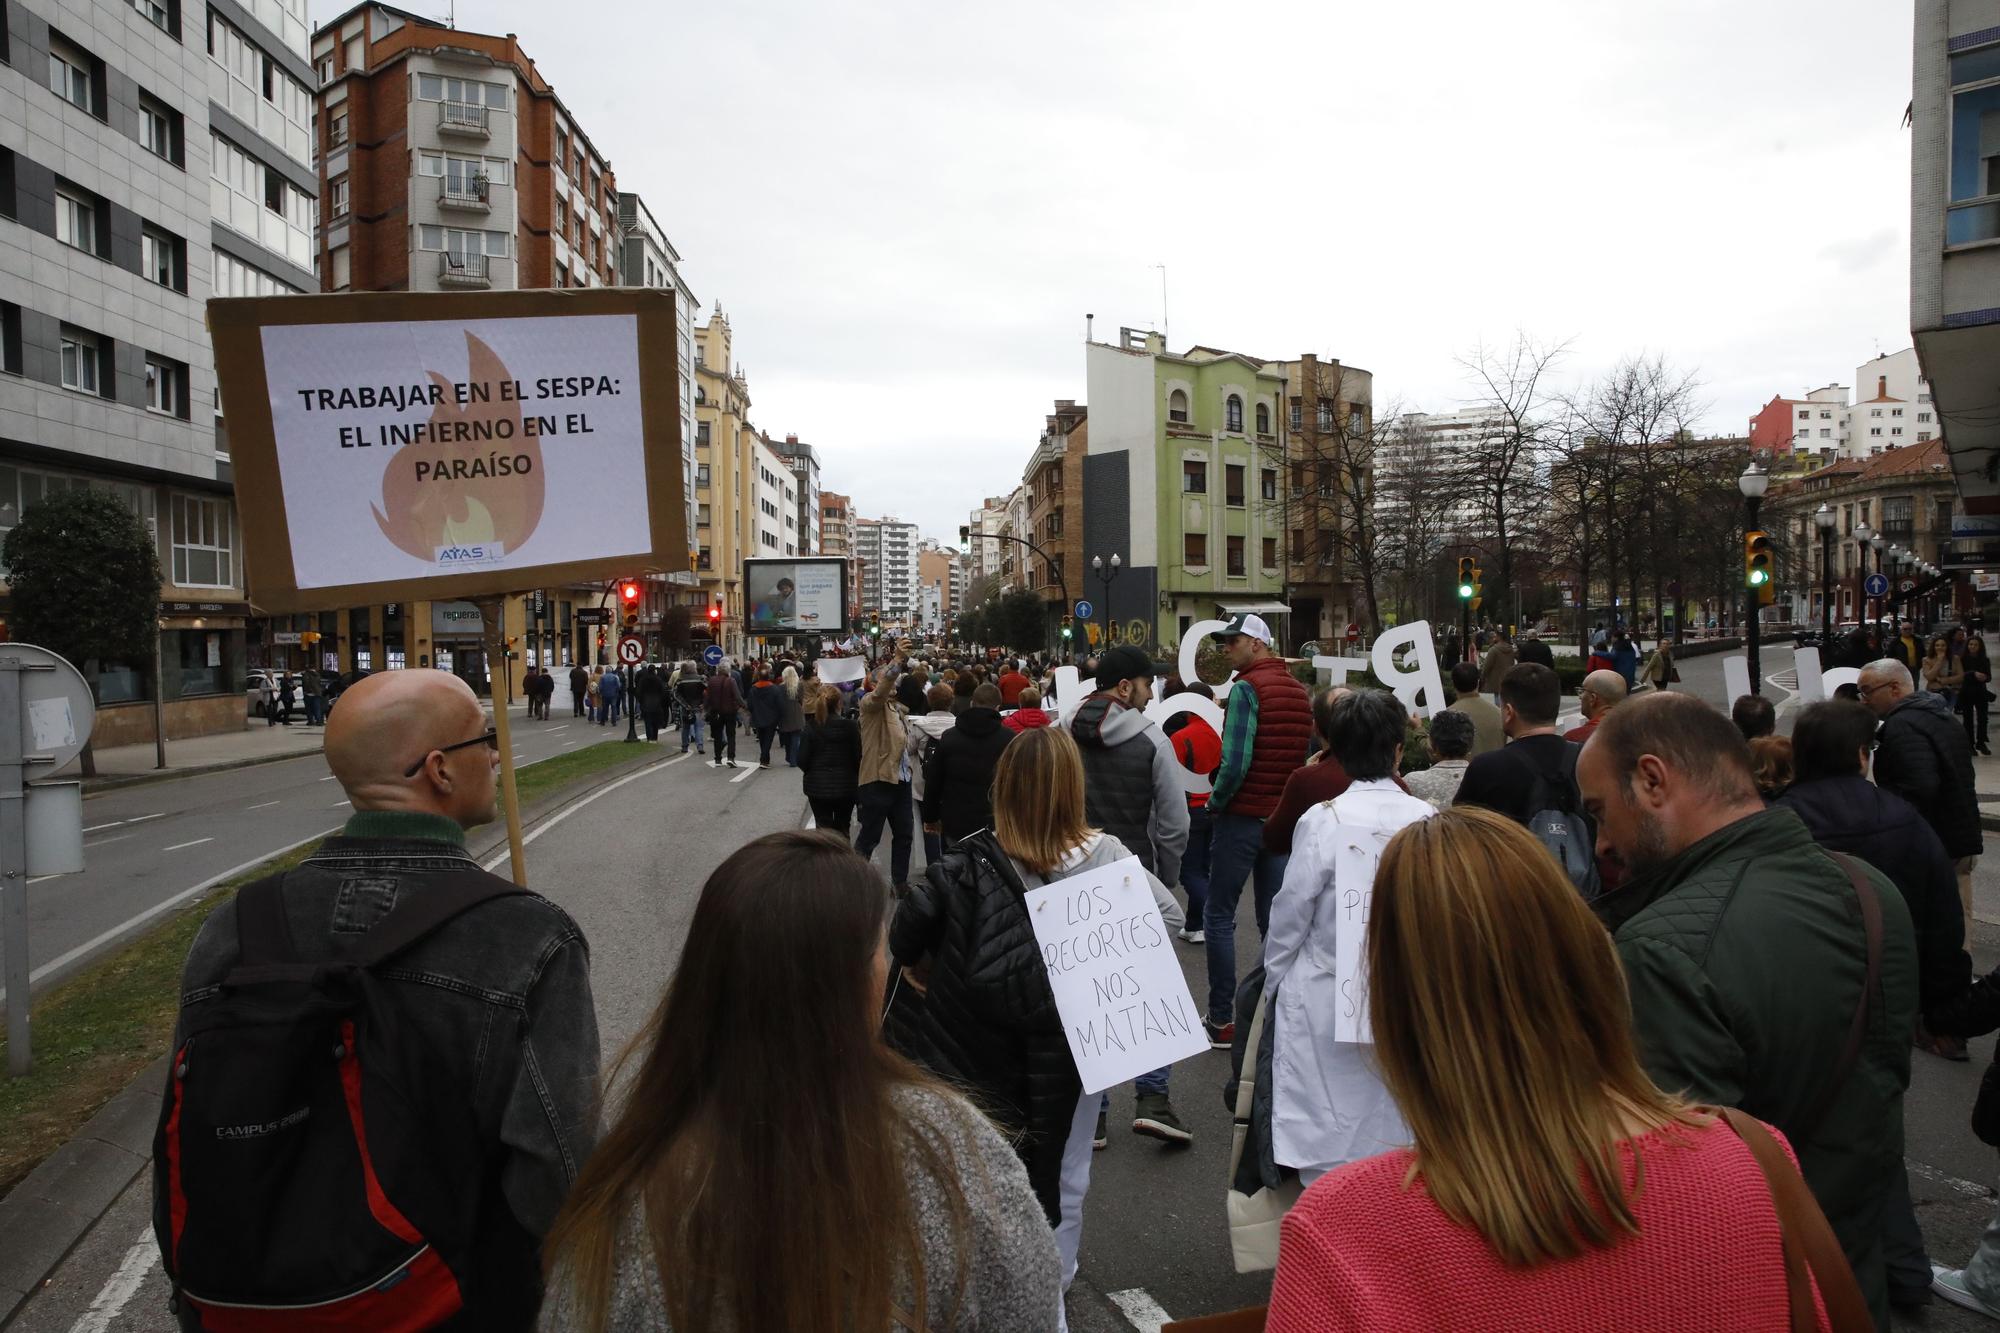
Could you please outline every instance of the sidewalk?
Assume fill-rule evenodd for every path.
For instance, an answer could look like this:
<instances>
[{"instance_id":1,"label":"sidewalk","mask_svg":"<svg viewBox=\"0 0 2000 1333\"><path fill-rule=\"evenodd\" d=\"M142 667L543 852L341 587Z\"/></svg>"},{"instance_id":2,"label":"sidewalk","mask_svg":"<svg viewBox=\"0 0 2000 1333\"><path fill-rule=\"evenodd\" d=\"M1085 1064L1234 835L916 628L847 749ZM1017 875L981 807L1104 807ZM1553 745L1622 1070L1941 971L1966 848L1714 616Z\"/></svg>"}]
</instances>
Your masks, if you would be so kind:
<instances>
[{"instance_id":1,"label":"sidewalk","mask_svg":"<svg viewBox=\"0 0 2000 1333\"><path fill-rule=\"evenodd\" d=\"M158 768L154 742L97 749L94 754L98 776L85 782L86 793L152 780L241 767L321 753L324 741L324 726L305 726L301 712L290 725L269 726L262 718L252 718L243 730L168 741L166 745L167 768ZM75 760L49 777L73 779L81 775L80 763ZM482 700L482 705L490 715L491 700ZM516 700L516 717L522 705Z\"/></svg>"},{"instance_id":2,"label":"sidewalk","mask_svg":"<svg viewBox=\"0 0 2000 1333\"><path fill-rule=\"evenodd\" d=\"M1984 756L1975 752L1972 759L1982 826L1987 832L2000 832L2000 755Z\"/></svg>"}]
</instances>

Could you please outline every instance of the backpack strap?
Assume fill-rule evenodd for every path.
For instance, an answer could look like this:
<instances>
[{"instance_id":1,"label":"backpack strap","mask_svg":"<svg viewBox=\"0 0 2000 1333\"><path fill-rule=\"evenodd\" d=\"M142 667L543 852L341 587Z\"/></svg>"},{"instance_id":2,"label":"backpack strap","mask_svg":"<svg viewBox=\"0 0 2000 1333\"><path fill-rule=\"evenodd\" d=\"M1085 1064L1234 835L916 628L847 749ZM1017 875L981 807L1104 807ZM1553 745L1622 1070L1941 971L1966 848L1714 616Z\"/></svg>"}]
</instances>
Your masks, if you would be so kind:
<instances>
[{"instance_id":1,"label":"backpack strap","mask_svg":"<svg viewBox=\"0 0 2000 1333\"><path fill-rule=\"evenodd\" d=\"M292 872L286 871L253 882L238 893L235 904L239 951L238 968L293 964L300 959L290 931L283 900L283 887Z\"/></svg>"},{"instance_id":2,"label":"backpack strap","mask_svg":"<svg viewBox=\"0 0 2000 1333\"><path fill-rule=\"evenodd\" d=\"M1846 873L1858 901L1864 926L1866 955L1865 976L1843 1047L1826 1084L1806 1111L1792 1126L1787 1136L1801 1147L1819 1126L1848 1079L1858 1059L1866 1031L1867 1016L1879 988L1883 943L1883 920L1877 891L1858 861L1843 853L1828 853Z\"/></svg>"},{"instance_id":3,"label":"backpack strap","mask_svg":"<svg viewBox=\"0 0 2000 1333\"><path fill-rule=\"evenodd\" d=\"M360 942L344 954L344 960L365 968L372 968L411 948L459 916L488 901L509 896L527 896L528 890L473 868L425 876L422 885L412 891L406 886L395 907L363 936Z\"/></svg>"}]
</instances>

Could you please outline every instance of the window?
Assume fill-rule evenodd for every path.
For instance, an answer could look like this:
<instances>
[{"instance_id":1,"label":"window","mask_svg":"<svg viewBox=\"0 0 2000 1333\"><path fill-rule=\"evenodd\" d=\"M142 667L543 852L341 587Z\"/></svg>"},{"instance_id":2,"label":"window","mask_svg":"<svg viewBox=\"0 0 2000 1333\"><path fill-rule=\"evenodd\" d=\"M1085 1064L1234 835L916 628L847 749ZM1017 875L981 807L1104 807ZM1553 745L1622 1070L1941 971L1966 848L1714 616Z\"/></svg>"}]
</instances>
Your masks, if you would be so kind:
<instances>
[{"instance_id":1,"label":"window","mask_svg":"<svg viewBox=\"0 0 2000 1333\"><path fill-rule=\"evenodd\" d=\"M62 243L93 254L99 253L98 207L96 199L71 188L58 186L56 192L56 237Z\"/></svg>"},{"instance_id":2,"label":"window","mask_svg":"<svg viewBox=\"0 0 2000 1333\"><path fill-rule=\"evenodd\" d=\"M566 235L568 228L568 207L562 199L558 198L555 202L553 232L559 236Z\"/></svg>"},{"instance_id":3,"label":"window","mask_svg":"<svg viewBox=\"0 0 2000 1333\"><path fill-rule=\"evenodd\" d=\"M1916 420L1920 423L1927 423L1931 421L1933 415L1928 411L1921 411L1916 414Z\"/></svg>"},{"instance_id":4,"label":"window","mask_svg":"<svg viewBox=\"0 0 2000 1333\"><path fill-rule=\"evenodd\" d=\"M334 57L330 54L321 57L313 64L316 77L322 85L331 82L334 76Z\"/></svg>"},{"instance_id":5,"label":"window","mask_svg":"<svg viewBox=\"0 0 2000 1333\"><path fill-rule=\"evenodd\" d=\"M1918 442L1927 442L1933 438L1932 432L1919 430L1916 437Z\"/></svg>"},{"instance_id":6,"label":"window","mask_svg":"<svg viewBox=\"0 0 2000 1333\"><path fill-rule=\"evenodd\" d=\"M711 520L711 506L707 503L700 503L697 507L697 525L703 527L710 526Z\"/></svg>"},{"instance_id":7,"label":"window","mask_svg":"<svg viewBox=\"0 0 2000 1333\"><path fill-rule=\"evenodd\" d=\"M344 217L348 214L350 205L349 180L345 175L330 181L328 185L328 209L330 218L337 219Z\"/></svg>"},{"instance_id":8,"label":"window","mask_svg":"<svg viewBox=\"0 0 2000 1333\"><path fill-rule=\"evenodd\" d=\"M1275 469L1260 469L1260 494L1262 499L1266 501L1274 501L1278 498L1277 475Z\"/></svg>"},{"instance_id":9,"label":"window","mask_svg":"<svg viewBox=\"0 0 2000 1333\"><path fill-rule=\"evenodd\" d=\"M1902 417L1905 411L1900 407L1890 409L1890 417Z\"/></svg>"},{"instance_id":10,"label":"window","mask_svg":"<svg viewBox=\"0 0 2000 1333\"><path fill-rule=\"evenodd\" d=\"M1183 492L1187 494L1205 494L1207 490L1207 466L1205 461L1189 459L1183 461Z\"/></svg>"},{"instance_id":11,"label":"window","mask_svg":"<svg viewBox=\"0 0 2000 1333\"><path fill-rule=\"evenodd\" d=\"M1820 428L1819 432L1819 438L1824 439L1830 439L1832 433L1830 428Z\"/></svg>"},{"instance_id":12,"label":"window","mask_svg":"<svg viewBox=\"0 0 2000 1333\"><path fill-rule=\"evenodd\" d=\"M97 335L63 325L60 334L61 383L64 387L76 391L107 396L109 367L101 364L104 360L102 341Z\"/></svg>"},{"instance_id":13,"label":"window","mask_svg":"<svg viewBox=\"0 0 2000 1333\"><path fill-rule=\"evenodd\" d=\"M1830 420L1832 417L1832 412L1825 410L1821 410L1818 415L1820 420Z\"/></svg>"},{"instance_id":14,"label":"window","mask_svg":"<svg viewBox=\"0 0 2000 1333\"><path fill-rule=\"evenodd\" d=\"M142 251L141 268L143 276L157 284L182 293L187 290L184 240L149 224L142 227Z\"/></svg>"},{"instance_id":15,"label":"window","mask_svg":"<svg viewBox=\"0 0 2000 1333\"><path fill-rule=\"evenodd\" d=\"M466 230L422 224L419 228L421 250L442 251L458 256L479 255L506 258L509 253L510 234L503 231Z\"/></svg>"},{"instance_id":16,"label":"window","mask_svg":"<svg viewBox=\"0 0 2000 1333\"><path fill-rule=\"evenodd\" d=\"M711 422L700 422L697 426L697 447L709 447L711 443ZM708 465L704 464L701 468L701 485L708 485Z\"/></svg>"},{"instance_id":17,"label":"window","mask_svg":"<svg viewBox=\"0 0 2000 1333\"><path fill-rule=\"evenodd\" d=\"M177 5L170 5L167 0L129 0L133 8L142 16L161 30L179 39Z\"/></svg>"},{"instance_id":18,"label":"window","mask_svg":"<svg viewBox=\"0 0 2000 1333\"><path fill-rule=\"evenodd\" d=\"M2000 204L1971 202L2000 195L2000 84L1954 91L1951 108L1949 201L1954 205L1947 213L1946 245L1955 245L2000 238ZM1989 47L1952 56L1952 78L1955 85L1971 79L1993 77L1993 72L1973 74L1980 61L2000 67L2000 48Z\"/></svg>"},{"instance_id":19,"label":"window","mask_svg":"<svg viewBox=\"0 0 2000 1333\"><path fill-rule=\"evenodd\" d=\"M339 111L331 114L328 121L328 140L330 148L337 148L347 143L349 136L349 125L348 116L345 111Z\"/></svg>"},{"instance_id":20,"label":"window","mask_svg":"<svg viewBox=\"0 0 2000 1333\"><path fill-rule=\"evenodd\" d=\"M189 419L188 373L186 364L148 353L145 362L145 376L148 411Z\"/></svg>"},{"instance_id":21,"label":"window","mask_svg":"<svg viewBox=\"0 0 2000 1333\"><path fill-rule=\"evenodd\" d=\"M1880 437L1883 433L1883 429L1878 426L1870 428L1870 435Z\"/></svg>"},{"instance_id":22,"label":"window","mask_svg":"<svg viewBox=\"0 0 2000 1333\"><path fill-rule=\"evenodd\" d=\"M1240 396L1232 394L1225 399L1225 431L1240 434L1243 430L1243 402Z\"/></svg>"},{"instance_id":23,"label":"window","mask_svg":"<svg viewBox=\"0 0 2000 1333\"><path fill-rule=\"evenodd\" d=\"M1294 431L1302 430L1302 418L1301 403L1299 399L1294 398L1290 400L1289 413L1289 428Z\"/></svg>"},{"instance_id":24,"label":"window","mask_svg":"<svg viewBox=\"0 0 2000 1333\"><path fill-rule=\"evenodd\" d=\"M1301 528L1292 528L1290 534L1291 559L1295 564L1304 562L1306 552L1305 541L1305 531Z\"/></svg>"},{"instance_id":25,"label":"window","mask_svg":"<svg viewBox=\"0 0 2000 1333\"><path fill-rule=\"evenodd\" d=\"M172 577L175 584L184 587L233 587L234 575L232 518L229 502L177 494L172 501Z\"/></svg>"},{"instance_id":26,"label":"window","mask_svg":"<svg viewBox=\"0 0 2000 1333\"><path fill-rule=\"evenodd\" d=\"M96 114L96 60L51 30L49 34L48 86L60 97L87 113Z\"/></svg>"},{"instance_id":27,"label":"window","mask_svg":"<svg viewBox=\"0 0 2000 1333\"><path fill-rule=\"evenodd\" d=\"M507 85L424 73L417 75L419 100L463 103L505 110L507 104Z\"/></svg>"},{"instance_id":28,"label":"window","mask_svg":"<svg viewBox=\"0 0 2000 1333\"><path fill-rule=\"evenodd\" d=\"M261 296L296 294L299 289L249 265L243 263L219 249L212 249L212 294L217 297Z\"/></svg>"},{"instance_id":29,"label":"window","mask_svg":"<svg viewBox=\"0 0 2000 1333\"><path fill-rule=\"evenodd\" d=\"M1320 398L1317 403L1317 430L1323 433L1334 431L1334 405L1332 400L1325 398Z\"/></svg>"},{"instance_id":30,"label":"window","mask_svg":"<svg viewBox=\"0 0 2000 1333\"><path fill-rule=\"evenodd\" d=\"M1230 506L1241 507L1245 504L1246 467L1238 464L1226 464L1225 469L1225 503Z\"/></svg>"},{"instance_id":31,"label":"window","mask_svg":"<svg viewBox=\"0 0 2000 1333\"><path fill-rule=\"evenodd\" d=\"M0 301L0 372L11 374L22 374L24 369L21 318L21 308L12 302ZM0 500L5 498L4 490L0 490Z\"/></svg>"},{"instance_id":32,"label":"window","mask_svg":"<svg viewBox=\"0 0 2000 1333\"><path fill-rule=\"evenodd\" d=\"M1903 427L1899 426L1895 426L1890 428L1890 434L1893 436L1899 436L1903 434Z\"/></svg>"},{"instance_id":33,"label":"window","mask_svg":"<svg viewBox=\"0 0 2000 1333\"><path fill-rule=\"evenodd\" d=\"M1188 397L1184 390L1176 388L1169 395L1168 419L1170 423L1184 424L1188 422Z\"/></svg>"},{"instance_id":34,"label":"window","mask_svg":"<svg viewBox=\"0 0 2000 1333\"><path fill-rule=\"evenodd\" d=\"M182 116L161 103L142 93L139 98L140 141L147 151L178 166L184 163L184 133Z\"/></svg>"},{"instance_id":35,"label":"window","mask_svg":"<svg viewBox=\"0 0 2000 1333\"><path fill-rule=\"evenodd\" d=\"M1259 435L1267 435L1271 433L1271 421L1270 408L1267 403L1260 402L1256 409L1256 430Z\"/></svg>"},{"instance_id":36,"label":"window","mask_svg":"<svg viewBox=\"0 0 2000 1333\"><path fill-rule=\"evenodd\" d=\"M1262 568L1269 570L1276 568L1278 563L1277 542L1276 537L1264 537L1262 541Z\"/></svg>"},{"instance_id":37,"label":"window","mask_svg":"<svg viewBox=\"0 0 2000 1333\"><path fill-rule=\"evenodd\" d=\"M1206 533L1186 533L1184 539L1183 564L1190 568L1201 568L1207 565Z\"/></svg>"},{"instance_id":38,"label":"window","mask_svg":"<svg viewBox=\"0 0 2000 1333\"><path fill-rule=\"evenodd\" d=\"M1875 408L1870 410L1870 418L1881 418L1883 414L1881 408Z\"/></svg>"},{"instance_id":39,"label":"window","mask_svg":"<svg viewBox=\"0 0 2000 1333\"><path fill-rule=\"evenodd\" d=\"M1226 539L1227 576L1232 577L1245 577L1247 573L1246 564L1245 537L1237 535L1229 535Z\"/></svg>"},{"instance_id":40,"label":"window","mask_svg":"<svg viewBox=\"0 0 2000 1333\"><path fill-rule=\"evenodd\" d=\"M556 270L556 279L554 285L558 288L567 288L569 284L569 275L567 266L558 264Z\"/></svg>"}]
</instances>

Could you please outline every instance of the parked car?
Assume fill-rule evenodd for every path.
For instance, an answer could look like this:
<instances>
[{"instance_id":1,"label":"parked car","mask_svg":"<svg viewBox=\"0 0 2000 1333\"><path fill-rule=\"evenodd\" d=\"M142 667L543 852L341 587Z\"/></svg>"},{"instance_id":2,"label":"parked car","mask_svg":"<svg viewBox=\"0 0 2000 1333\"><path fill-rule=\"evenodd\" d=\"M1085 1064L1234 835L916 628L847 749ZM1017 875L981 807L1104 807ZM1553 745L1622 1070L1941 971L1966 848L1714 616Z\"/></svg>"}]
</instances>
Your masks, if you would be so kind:
<instances>
[{"instance_id":1,"label":"parked car","mask_svg":"<svg viewBox=\"0 0 2000 1333\"><path fill-rule=\"evenodd\" d=\"M374 673L370 670L358 669L335 676L323 675L323 690L326 711L329 716L340 694L359 681Z\"/></svg>"}]
</instances>

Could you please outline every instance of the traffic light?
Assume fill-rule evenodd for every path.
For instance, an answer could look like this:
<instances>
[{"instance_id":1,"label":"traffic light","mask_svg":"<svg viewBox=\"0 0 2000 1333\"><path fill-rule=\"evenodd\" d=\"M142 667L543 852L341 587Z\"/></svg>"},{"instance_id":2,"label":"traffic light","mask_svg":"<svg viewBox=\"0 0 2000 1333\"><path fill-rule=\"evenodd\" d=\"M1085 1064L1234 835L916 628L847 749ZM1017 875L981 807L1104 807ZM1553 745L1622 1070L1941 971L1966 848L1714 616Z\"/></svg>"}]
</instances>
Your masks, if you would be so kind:
<instances>
[{"instance_id":1,"label":"traffic light","mask_svg":"<svg viewBox=\"0 0 2000 1333\"><path fill-rule=\"evenodd\" d=\"M1775 599L1773 551L1769 533L1759 530L1746 532L1744 548L1746 586L1756 593L1760 605L1770 605Z\"/></svg>"},{"instance_id":2,"label":"traffic light","mask_svg":"<svg viewBox=\"0 0 2000 1333\"><path fill-rule=\"evenodd\" d=\"M970 529L969 525L960 525L958 530L959 536L959 543L961 547L969 545L970 537Z\"/></svg>"},{"instance_id":3,"label":"traffic light","mask_svg":"<svg viewBox=\"0 0 2000 1333\"><path fill-rule=\"evenodd\" d=\"M1073 638L1073 625L1072 616L1064 615L1061 622L1061 637L1066 643Z\"/></svg>"},{"instance_id":4,"label":"traffic light","mask_svg":"<svg viewBox=\"0 0 2000 1333\"><path fill-rule=\"evenodd\" d=\"M1476 611L1480 609L1483 599L1483 569L1475 563L1471 570L1471 580L1472 594L1469 604L1471 610Z\"/></svg>"},{"instance_id":5,"label":"traffic light","mask_svg":"<svg viewBox=\"0 0 2000 1333\"><path fill-rule=\"evenodd\" d=\"M642 591L639 581L627 579L619 583L618 592L621 605L622 626L628 631L636 629L639 618L639 603Z\"/></svg>"},{"instance_id":6,"label":"traffic light","mask_svg":"<svg viewBox=\"0 0 2000 1333\"><path fill-rule=\"evenodd\" d=\"M721 600L718 598L710 604L707 610L707 617L712 637L719 637L718 633L723 612Z\"/></svg>"},{"instance_id":7,"label":"traffic light","mask_svg":"<svg viewBox=\"0 0 2000 1333\"><path fill-rule=\"evenodd\" d=\"M1469 602L1478 592L1474 562L1473 557L1465 556L1458 559L1457 593L1461 600Z\"/></svg>"}]
</instances>

